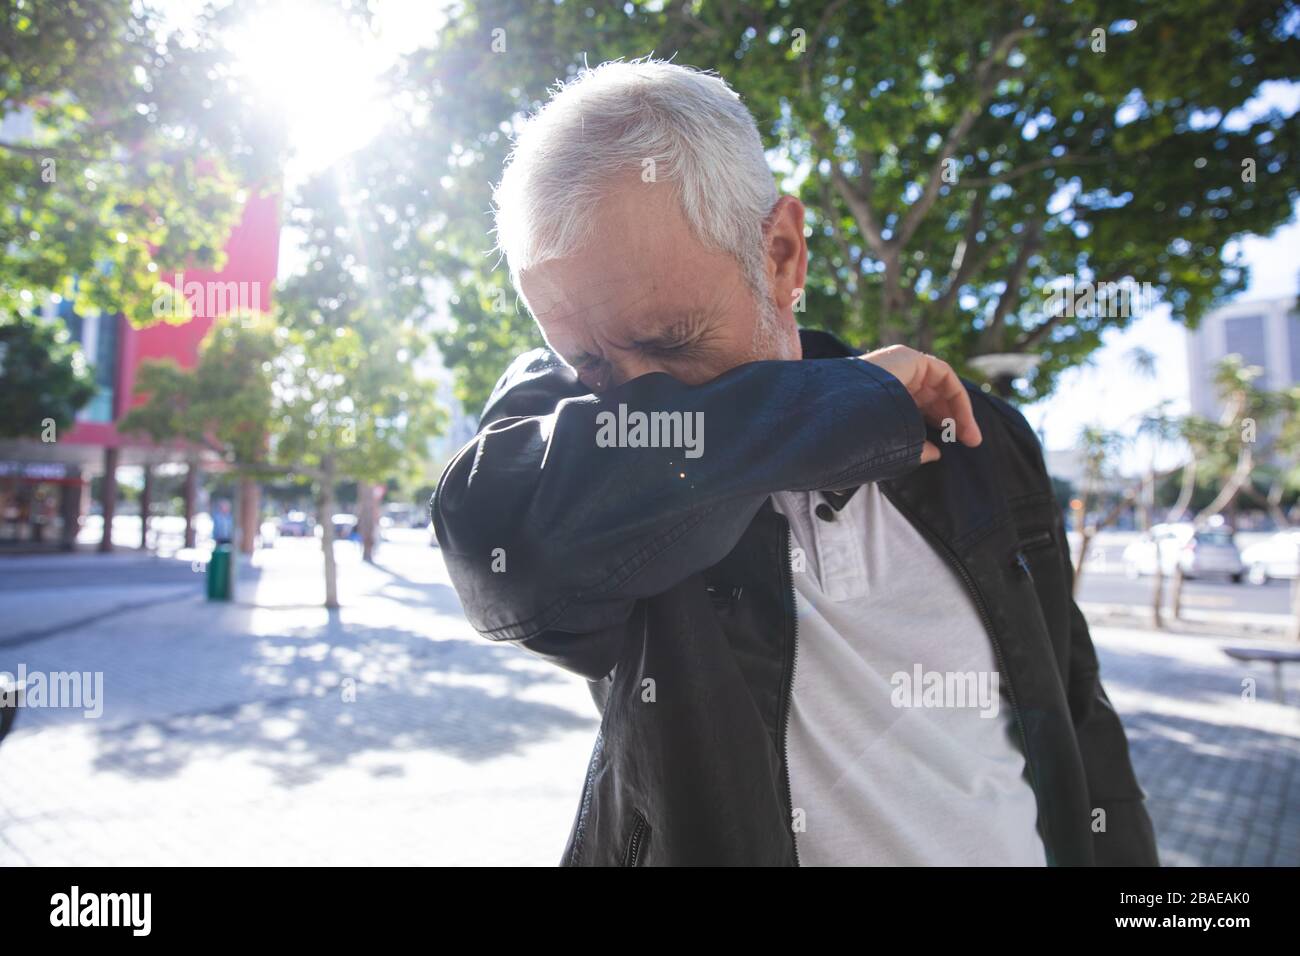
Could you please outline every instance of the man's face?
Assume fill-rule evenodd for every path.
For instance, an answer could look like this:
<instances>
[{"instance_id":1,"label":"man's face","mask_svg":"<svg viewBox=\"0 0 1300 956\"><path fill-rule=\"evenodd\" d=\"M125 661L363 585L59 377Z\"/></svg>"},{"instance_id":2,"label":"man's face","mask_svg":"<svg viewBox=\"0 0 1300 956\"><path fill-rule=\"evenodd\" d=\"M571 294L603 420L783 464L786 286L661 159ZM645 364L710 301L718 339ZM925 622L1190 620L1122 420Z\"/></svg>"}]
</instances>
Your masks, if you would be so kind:
<instances>
[{"instance_id":1,"label":"man's face","mask_svg":"<svg viewBox=\"0 0 1300 956\"><path fill-rule=\"evenodd\" d=\"M701 384L740 364L761 359L798 359L799 345L790 299L791 282L782 279L780 264L768 264L770 295L757 297L734 257L706 247L694 237L669 185L643 183L635 178L612 190L597 211L591 242L575 256L545 262L522 273L519 282L550 347L576 370L584 384L596 393L653 371L663 371L688 384ZM802 241L802 208L798 206L798 249L776 253L802 257L807 253ZM797 282L803 284L803 264L799 264Z\"/></svg>"}]
</instances>

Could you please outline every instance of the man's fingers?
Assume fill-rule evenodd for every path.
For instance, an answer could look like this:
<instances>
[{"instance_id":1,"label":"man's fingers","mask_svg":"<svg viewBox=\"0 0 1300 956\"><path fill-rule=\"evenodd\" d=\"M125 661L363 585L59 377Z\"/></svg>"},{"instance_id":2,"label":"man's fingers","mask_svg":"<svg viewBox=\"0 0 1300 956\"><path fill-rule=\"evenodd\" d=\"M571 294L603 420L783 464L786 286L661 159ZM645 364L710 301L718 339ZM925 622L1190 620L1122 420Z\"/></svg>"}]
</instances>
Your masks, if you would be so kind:
<instances>
[{"instance_id":1,"label":"man's fingers","mask_svg":"<svg viewBox=\"0 0 1300 956\"><path fill-rule=\"evenodd\" d=\"M982 442L982 435L975 420L969 394L952 368L942 360L902 346L892 346L866 354L862 358L886 370L900 380L928 423L943 430L945 440L955 439L973 448ZM939 456L938 446L930 446L933 451L923 454L922 462L937 460Z\"/></svg>"},{"instance_id":2,"label":"man's fingers","mask_svg":"<svg viewBox=\"0 0 1300 956\"><path fill-rule=\"evenodd\" d=\"M922 464L928 463L939 459L941 455L938 447L927 439L923 444L922 452L920 462Z\"/></svg>"},{"instance_id":3,"label":"man's fingers","mask_svg":"<svg viewBox=\"0 0 1300 956\"><path fill-rule=\"evenodd\" d=\"M932 356L926 356L926 373L923 387L914 395L919 407L933 425L945 429L952 423L956 439L971 447L979 445L982 440L982 435L975 420L969 394L957 375L947 363Z\"/></svg>"}]
</instances>

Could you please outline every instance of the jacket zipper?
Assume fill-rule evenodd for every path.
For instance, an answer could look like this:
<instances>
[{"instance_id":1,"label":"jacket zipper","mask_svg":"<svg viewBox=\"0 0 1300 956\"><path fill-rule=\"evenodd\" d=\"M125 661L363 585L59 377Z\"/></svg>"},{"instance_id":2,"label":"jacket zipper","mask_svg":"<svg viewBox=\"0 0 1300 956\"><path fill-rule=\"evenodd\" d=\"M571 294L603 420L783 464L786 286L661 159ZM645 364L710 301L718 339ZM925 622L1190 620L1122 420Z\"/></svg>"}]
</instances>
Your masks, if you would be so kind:
<instances>
[{"instance_id":1,"label":"jacket zipper","mask_svg":"<svg viewBox=\"0 0 1300 956\"><path fill-rule=\"evenodd\" d=\"M912 510L901 503L883 481L879 486L889 501L905 515L944 556L951 567L956 571L974 602L982 623L990 639L1001 674L1005 677L1008 696L1035 794L1040 793L1035 768L1029 754L1027 740L1010 672L1008 668L986 604L976 583L955 550L944 541L916 516ZM1045 846L1049 865L1051 865L1051 849Z\"/></svg>"},{"instance_id":2,"label":"jacket zipper","mask_svg":"<svg viewBox=\"0 0 1300 956\"><path fill-rule=\"evenodd\" d=\"M785 520L784 541L786 564L786 576L792 625L789 659L789 676L781 719L782 735L782 761L787 807L790 817L787 821L791 837L795 867L800 866L797 839L793 825L793 804L789 765L789 723L797 661L798 637L798 612L791 547L792 537L788 520Z\"/></svg>"},{"instance_id":3,"label":"jacket zipper","mask_svg":"<svg viewBox=\"0 0 1300 956\"><path fill-rule=\"evenodd\" d=\"M625 865L631 867L637 867L643 844L644 834L648 824L639 811L634 814L636 820L631 840L628 847Z\"/></svg>"}]
</instances>

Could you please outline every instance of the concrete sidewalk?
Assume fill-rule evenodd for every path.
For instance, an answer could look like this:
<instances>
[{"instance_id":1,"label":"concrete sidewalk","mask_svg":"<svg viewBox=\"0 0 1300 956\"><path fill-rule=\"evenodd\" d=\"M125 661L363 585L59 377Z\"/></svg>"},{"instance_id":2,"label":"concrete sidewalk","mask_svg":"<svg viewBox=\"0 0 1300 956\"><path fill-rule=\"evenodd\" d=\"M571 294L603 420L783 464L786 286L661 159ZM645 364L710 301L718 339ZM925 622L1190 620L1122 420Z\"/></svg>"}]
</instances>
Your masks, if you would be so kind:
<instances>
[{"instance_id":1,"label":"concrete sidewalk","mask_svg":"<svg viewBox=\"0 0 1300 956\"><path fill-rule=\"evenodd\" d=\"M1184 608L1179 618L1175 620L1167 606L1163 612L1164 626L1175 631L1187 625L1208 633L1212 632L1283 638L1290 632L1293 621L1291 614L1260 613L1236 610L1209 610L1198 608ZM1090 622L1119 626L1133 625L1139 628L1149 628L1153 612L1150 608L1124 604L1079 601L1079 606Z\"/></svg>"},{"instance_id":2,"label":"concrete sidewalk","mask_svg":"<svg viewBox=\"0 0 1300 956\"><path fill-rule=\"evenodd\" d=\"M511 647L492 646L468 629L435 550L381 552L384 568L368 568L342 551L343 610L331 616L321 608L318 571L291 550L267 557L239 606L204 603L198 585L133 588L129 599L102 587L0 593L0 670L103 672L105 712L95 721L71 710L27 709L0 750L0 864L556 864L568 834L598 720L584 683ZM1273 703L1271 672L1244 668L1221 654L1221 645L1249 643L1241 637L1184 636L1099 626L1094 631L1107 689L1127 728L1166 864L1300 865L1300 708ZM1288 696L1300 702L1300 668L1288 674ZM1243 678L1257 678L1258 696L1243 698Z\"/></svg>"},{"instance_id":3,"label":"concrete sidewalk","mask_svg":"<svg viewBox=\"0 0 1300 956\"><path fill-rule=\"evenodd\" d=\"M103 671L105 707L100 720L84 719L78 711L24 709L13 733L0 747L0 864L555 864L561 857L598 720L584 683L508 647L491 646L469 630L437 560L409 574L345 563L342 573L347 608L332 616L319 607L317 575L272 574L262 598L274 607L208 604L195 594L165 603L106 614L99 622L0 650L0 671ZM81 595L52 591L34 595L0 595L0 618L11 607L8 626L27 633L39 622L39 606L80 603Z\"/></svg>"}]
</instances>

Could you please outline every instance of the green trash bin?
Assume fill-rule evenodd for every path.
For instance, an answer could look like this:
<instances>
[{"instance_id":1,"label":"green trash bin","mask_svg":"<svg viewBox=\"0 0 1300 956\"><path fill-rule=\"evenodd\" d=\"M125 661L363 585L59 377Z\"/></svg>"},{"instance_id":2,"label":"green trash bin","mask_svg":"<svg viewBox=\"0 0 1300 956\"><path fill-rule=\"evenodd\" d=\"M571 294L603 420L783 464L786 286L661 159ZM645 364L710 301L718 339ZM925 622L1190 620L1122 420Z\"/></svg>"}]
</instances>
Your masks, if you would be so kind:
<instances>
[{"instance_id":1,"label":"green trash bin","mask_svg":"<svg viewBox=\"0 0 1300 956\"><path fill-rule=\"evenodd\" d=\"M231 600L231 545L222 544L215 547L208 564L207 573L207 599L212 600L226 601Z\"/></svg>"}]
</instances>

